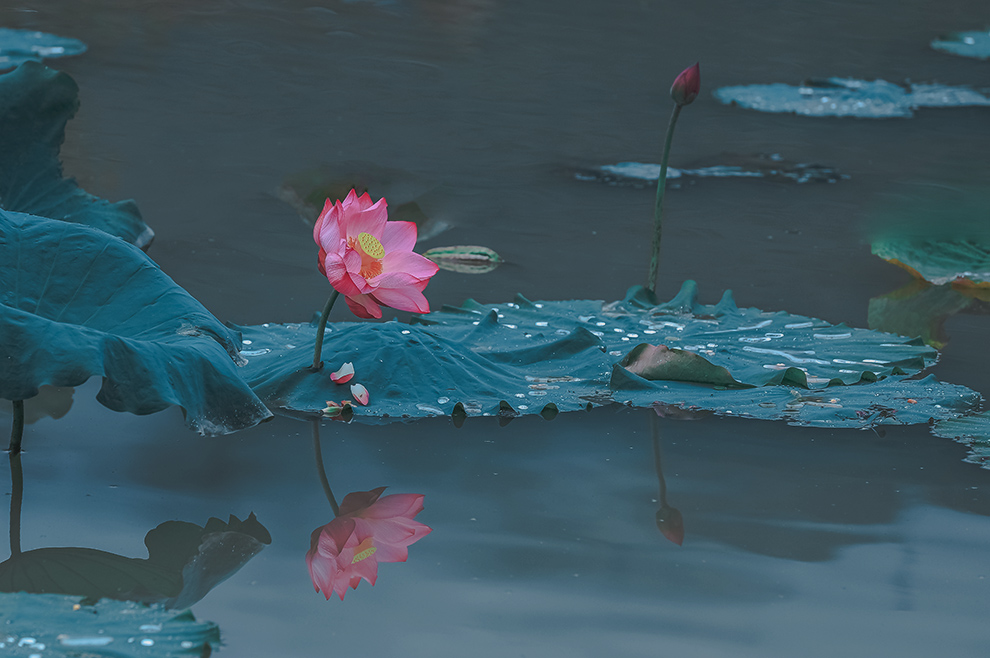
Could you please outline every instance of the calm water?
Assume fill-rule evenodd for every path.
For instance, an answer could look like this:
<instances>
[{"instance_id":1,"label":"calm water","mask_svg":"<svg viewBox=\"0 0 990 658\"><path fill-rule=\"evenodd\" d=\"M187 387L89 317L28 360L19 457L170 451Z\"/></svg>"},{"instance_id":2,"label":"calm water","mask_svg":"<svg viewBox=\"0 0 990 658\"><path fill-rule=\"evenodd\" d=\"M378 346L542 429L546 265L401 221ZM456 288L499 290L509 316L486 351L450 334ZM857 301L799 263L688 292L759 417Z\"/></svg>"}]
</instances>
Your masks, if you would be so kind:
<instances>
[{"instance_id":1,"label":"calm water","mask_svg":"<svg viewBox=\"0 0 990 658\"><path fill-rule=\"evenodd\" d=\"M142 558L144 533L169 518L196 522L254 511L274 537L270 546L193 608L197 617L219 623L228 656L758 656L986 655L990 541L990 473L962 462L967 450L917 427L887 427L885 433L799 429L773 423L716 419L659 422L667 501L684 515L685 540L678 548L657 531L658 480L649 412L604 408L592 413L517 419L505 428L475 418L457 430L445 419L379 427L330 423L321 430L328 475L337 495L387 485L393 493L423 493L432 534L410 548L408 563L381 565L378 582L328 602L312 590L304 559L311 531L331 519L314 466L310 424L284 418L232 436L206 439L188 433L176 408L147 418L116 414L95 403L95 386L85 386L64 418L35 423L27 429L22 546L86 546ZM432 305L508 301L518 291L532 299L617 299L646 276L653 193L574 180L569 170L630 160L656 163L670 106L666 90L678 71L700 59L703 88L835 76L990 86L990 63L938 55L926 43L944 31L981 28L987 21L984 2L565 2L501 3L494 0L359 2L76 2L49 0L0 8L0 25L44 30L86 41L88 54L49 63L76 78L83 103L63 147L66 171L92 193L113 200L134 198L158 237L148 253L219 318L239 324L307 320L327 299L309 229L277 194L286 177L319 166L393 168L395 194L421 195L423 210L453 227L422 245L481 244L497 250L509 263L480 278L441 272L426 291ZM798 185L751 180L703 180L668 193L660 297L673 296L684 279L696 279L707 304L731 287L739 304L865 326L869 299L906 285L908 275L870 255L871 218L895 200L923 199L931 190L978 183L990 174L990 113L977 109L923 111L907 121L820 120L754 113L720 105L705 92L680 118L672 166L721 165L733 154L777 153L789 160L832 165L851 178L832 185ZM946 324L950 342L934 372L939 378L988 392L987 316L957 315ZM342 304L333 319L349 320Z\"/></svg>"}]
</instances>

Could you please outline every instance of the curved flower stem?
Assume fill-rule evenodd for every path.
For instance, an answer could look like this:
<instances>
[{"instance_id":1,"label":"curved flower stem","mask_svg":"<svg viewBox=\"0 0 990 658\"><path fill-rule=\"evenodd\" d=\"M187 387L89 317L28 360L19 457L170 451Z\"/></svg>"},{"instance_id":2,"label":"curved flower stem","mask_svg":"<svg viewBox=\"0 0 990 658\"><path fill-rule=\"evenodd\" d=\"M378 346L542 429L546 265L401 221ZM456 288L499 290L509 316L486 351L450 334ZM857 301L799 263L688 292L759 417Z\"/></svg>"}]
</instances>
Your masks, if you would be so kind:
<instances>
[{"instance_id":1,"label":"curved flower stem","mask_svg":"<svg viewBox=\"0 0 990 658\"><path fill-rule=\"evenodd\" d=\"M648 279L645 287L652 292L655 291L659 272L659 258L663 217L662 208L665 191L668 163L674 128L682 106L675 103L666 133L657 190L654 217L654 232L652 246L652 254Z\"/></svg>"},{"instance_id":2,"label":"curved flower stem","mask_svg":"<svg viewBox=\"0 0 990 658\"><path fill-rule=\"evenodd\" d=\"M314 361L311 369L316 372L322 368L322 359L321 361L322 348L326 326L330 312L339 294L338 290L334 290L327 302L324 308L319 321L314 351Z\"/></svg>"},{"instance_id":3,"label":"curved flower stem","mask_svg":"<svg viewBox=\"0 0 990 658\"><path fill-rule=\"evenodd\" d=\"M9 527L11 557L18 556L21 552L20 539L21 511L23 495L23 473L21 463L21 455L12 451L9 455L12 487L11 493Z\"/></svg>"},{"instance_id":4,"label":"curved flower stem","mask_svg":"<svg viewBox=\"0 0 990 658\"><path fill-rule=\"evenodd\" d=\"M335 516L339 516L339 506L332 492L326 473L321 449L319 431L319 420L313 420L313 436L315 457L317 465L318 474L325 494Z\"/></svg>"},{"instance_id":5,"label":"curved flower stem","mask_svg":"<svg viewBox=\"0 0 990 658\"><path fill-rule=\"evenodd\" d=\"M13 419L11 435L8 451L12 456L16 454L20 453L24 424L24 400L13 400Z\"/></svg>"}]
</instances>

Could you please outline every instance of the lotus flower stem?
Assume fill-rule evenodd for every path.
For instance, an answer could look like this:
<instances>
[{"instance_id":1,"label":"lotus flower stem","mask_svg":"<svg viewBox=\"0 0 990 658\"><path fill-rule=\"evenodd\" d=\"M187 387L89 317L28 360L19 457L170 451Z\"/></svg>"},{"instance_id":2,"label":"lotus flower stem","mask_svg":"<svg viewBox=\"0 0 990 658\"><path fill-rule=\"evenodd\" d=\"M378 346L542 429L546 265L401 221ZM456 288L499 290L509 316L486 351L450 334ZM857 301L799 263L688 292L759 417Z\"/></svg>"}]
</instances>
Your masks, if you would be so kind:
<instances>
[{"instance_id":1,"label":"lotus flower stem","mask_svg":"<svg viewBox=\"0 0 990 658\"><path fill-rule=\"evenodd\" d=\"M654 232L652 246L652 254L648 279L645 287L651 291L655 291L659 272L659 262L663 217L663 203L665 191L669 156L675 126L681 109L683 105L675 103L673 111L667 129L660 169L656 198L654 216Z\"/></svg>"},{"instance_id":2,"label":"lotus flower stem","mask_svg":"<svg viewBox=\"0 0 990 658\"><path fill-rule=\"evenodd\" d=\"M23 473L20 453L9 453L12 486L11 493L9 528L11 558L21 554L20 538L21 512L23 494Z\"/></svg>"},{"instance_id":3,"label":"lotus flower stem","mask_svg":"<svg viewBox=\"0 0 990 658\"><path fill-rule=\"evenodd\" d=\"M339 506L330 487L329 481L326 474L321 448L319 432L319 420L313 420L313 435L315 458L319 477L326 497L331 506L333 512L335 516L339 516Z\"/></svg>"},{"instance_id":4,"label":"lotus flower stem","mask_svg":"<svg viewBox=\"0 0 990 658\"><path fill-rule=\"evenodd\" d=\"M20 454L24 423L24 400L13 400L13 419L11 437L8 452L12 455Z\"/></svg>"},{"instance_id":5,"label":"lotus flower stem","mask_svg":"<svg viewBox=\"0 0 990 658\"><path fill-rule=\"evenodd\" d=\"M318 325L314 351L314 359L312 367L312 371L318 371L323 367L321 356L325 330L330 312L339 295L339 291L335 290L330 296L322 312Z\"/></svg>"}]
</instances>

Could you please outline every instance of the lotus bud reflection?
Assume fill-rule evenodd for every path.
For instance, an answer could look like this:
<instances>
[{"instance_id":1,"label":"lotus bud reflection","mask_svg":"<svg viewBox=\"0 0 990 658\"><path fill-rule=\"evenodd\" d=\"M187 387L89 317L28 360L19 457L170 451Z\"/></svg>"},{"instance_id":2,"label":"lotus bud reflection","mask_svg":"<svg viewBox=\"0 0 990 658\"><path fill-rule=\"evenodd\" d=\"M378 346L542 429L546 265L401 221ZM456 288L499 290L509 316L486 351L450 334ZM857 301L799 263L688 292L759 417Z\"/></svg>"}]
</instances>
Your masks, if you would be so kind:
<instances>
[{"instance_id":1,"label":"lotus bud reflection","mask_svg":"<svg viewBox=\"0 0 990 658\"><path fill-rule=\"evenodd\" d=\"M684 537L684 527L683 518L679 510L664 503L656 513L656 525L665 538L679 546L682 545Z\"/></svg>"},{"instance_id":2,"label":"lotus bud reflection","mask_svg":"<svg viewBox=\"0 0 990 658\"><path fill-rule=\"evenodd\" d=\"M349 493L341 502L338 515L329 523L315 530L311 537L311 548L305 556L314 588L328 599L335 592L342 600L348 588L356 589L362 579L375 585L379 563L407 561L408 547L431 532L431 528L413 519L423 508L423 494L398 494L381 497L385 486L370 491Z\"/></svg>"},{"instance_id":3,"label":"lotus bud reflection","mask_svg":"<svg viewBox=\"0 0 990 658\"><path fill-rule=\"evenodd\" d=\"M700 65L697 63L683 71L677 76L670 90L671 96L677 105L682 106L692 103L699 94L700 90Z\"/></svg>"}]
</instances>

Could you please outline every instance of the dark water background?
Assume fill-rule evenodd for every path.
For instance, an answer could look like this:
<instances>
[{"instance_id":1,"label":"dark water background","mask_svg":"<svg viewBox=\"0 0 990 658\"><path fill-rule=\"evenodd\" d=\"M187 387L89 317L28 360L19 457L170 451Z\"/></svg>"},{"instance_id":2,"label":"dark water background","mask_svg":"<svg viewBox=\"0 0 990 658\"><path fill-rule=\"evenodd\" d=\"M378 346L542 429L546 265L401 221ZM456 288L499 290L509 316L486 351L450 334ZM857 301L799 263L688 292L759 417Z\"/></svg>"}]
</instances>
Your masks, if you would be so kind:
<instances>
[{"instance_id":1,"label":"dark water background","mask_svg":"<svg viewBox=\"0 0 990 658\"><path fill-rule=\"evenodd\" d=\"M134 198L158 236L148 254L219 318L239 324L308 320L330 291L317 270L310 230L276 193L287 176L313 167L358 161L398 170L406 189L427 192L424 211L454 226L422 247L479 243L497 250L509 263L482 277L440 272L426 291L432 305L506 301L519 291L531 299L617 299L646 276L653 192L577 181L570 168L658 159L670 104L667 89L680 69L701 60L703 95L682 113L671 159L674 167L721 165L733 154L770 154L833 166L851 178L835 184L799 185L753 180L704 180L669 192L659 297L671 297L684 279L696 279L707 304L731 287L739 304L866 326L869 299L906 285L907 274L869 254L873 218L892 204L987 180L990 115L986 109L922 110L914 118L880 121L806 118L755 113L721 105L707 93L719 86L833 76L990 86L990 63L937 54L926 45L935 35L990 24L985 2L499 2L495 0L359 2L46 1L0 7L0 24L76 37L91 48L83 57L49 62L78 82L82 104L62 150L66 169L89 192L111 200ZM678 548L656 530L657 482L648 412L606 408L592 413L517 419L505 428L474 418L458 431L445 418L377 428L329 423L322 432L329 476L339 494L382 486L427 496L421 519L435 531L410 549L409 563L382 565L377 582L329 602L312 590L304 560L311 530L331 520L313 465L310 425L285 418L231 436L206 439L188 433L176 408L147 418L115 414L98 405L88 384L64 418L31 424L26 433L23 547L86 546L143 558L143 534L163 521L255 512L274 537L272 545L192 609L220 626L229 656L872 656L987 655L990 472L962 462L967 450L920 427L888 427L885 433L799 429L776 423L714 419L660 423L669 502L683 512L687 537ZM940 378L988 393L987 316L957 315L945 325L951 340L934 372ZM331 319L350 320L342 304Z\"/></svg>"}]
</instances>

